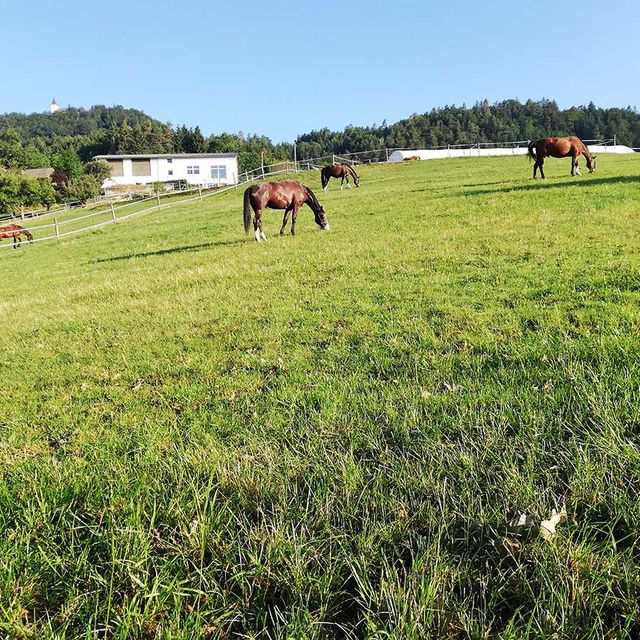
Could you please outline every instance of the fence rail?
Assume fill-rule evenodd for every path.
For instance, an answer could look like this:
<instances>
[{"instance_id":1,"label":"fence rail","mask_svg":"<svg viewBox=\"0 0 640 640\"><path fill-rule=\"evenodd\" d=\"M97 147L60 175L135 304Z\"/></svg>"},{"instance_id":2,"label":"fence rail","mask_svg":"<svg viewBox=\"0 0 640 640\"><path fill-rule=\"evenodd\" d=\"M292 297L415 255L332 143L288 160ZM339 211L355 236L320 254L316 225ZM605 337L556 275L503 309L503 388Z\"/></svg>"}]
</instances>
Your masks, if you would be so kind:
<instances>
[{"instance_id":1,"label":"fence rail","mask_svg":"<svg viewBox=\"0 0 640 640\"><path fill-rule=\"evenodd\" d=\"M250 172L258 175L248 177L236 184L207 191L203 191L200 187L176 192L168 192L116 206L112 203L107 207L98 211L68 219L60 220L56 217L49 223L38 225L20 225L29 232L45 229L53 229L53 233L32 239L34 243L56 240L83 232L97 229L112 224L127 220L149 212L162 210L174 206L207 198L229 192L263 177L269 177L282 174L290 171L280 170L272 172L259 170L259 171ZM102 215L106 219L91 225L75 229L65 230L65 226ZM123 211L140 205L144 208L128 213L122 213ZM12 247L12 243L0 243L0 250ZM194 194L187 197L181 197L190 193ZM172 199L169 203L163 200Z\"/></svg>"},{"instance_id":2,"label":"fence rail","mask_svg":"<svg viewBox=\"0 0 640 640\"><path fill-rule=\"evenodd\" d=\"M132 199L124 204L114 204L122 201L122 196L102 196L87 202L88 206L104 206L104 208L74 218L60 219L58 217L72 210L70 204L46 212L29 212L37 217L51 216L52 222L36 225L24 225L24 218L8 218L21 222L23 227L30 232L53 228L53 234L34 238L33 242L42 242L61 238L96 229L144 214L181 204L212 197L265 178L294 173L305 170L318 170L324 165L338 162L349 164L387 162L392 151L413 151L413 148L394 147L361 152L347 152L291 161L282 161L244 172L239 175L237 184L216 188L216 184L208 185L209 189L203 190L202 186L184 189L177 189L143 198ZM499 143L474 143L449 145L430 148L439 150L448 149L475 149L511 146L515 147L528 144L527 140ZM80 228L65 230L70 225L103 215L106 219ZM588 144L597 144L606 146L617 143L615 139L583 140ZM120 213L129 208L140 206L144 207L128 213ZM0 243L0 249L12 247L11 243ZM163 199L173 201L161 203ZM194 194L188 197L181 197L189 194ZM125 198L132 196L126 193ZM640 151L640 147L633 150Z\"/></svg>"}]
</instances>

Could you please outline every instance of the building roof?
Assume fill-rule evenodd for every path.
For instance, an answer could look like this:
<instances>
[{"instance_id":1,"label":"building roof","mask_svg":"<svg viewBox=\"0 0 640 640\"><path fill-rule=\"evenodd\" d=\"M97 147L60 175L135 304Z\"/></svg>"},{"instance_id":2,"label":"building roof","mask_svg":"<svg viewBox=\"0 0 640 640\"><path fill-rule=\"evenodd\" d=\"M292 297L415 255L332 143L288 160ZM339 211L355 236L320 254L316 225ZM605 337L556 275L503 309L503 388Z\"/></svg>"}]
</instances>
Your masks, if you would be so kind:
<instances>
[{"instance_id":1,"label":"building roof","mask_svg":"<svg viewBox=\"0 0 640 640\"><path fill-rule=\"evenodd\" d=\"M189 159L194 158L237 158L239 154L235 153L172 153L166 154L134 154L112 155L98 155L93 157L93 160L110 160L133 159L148 159L157 158L174 159L185 158Z\"/></svg>"}]
</instances>

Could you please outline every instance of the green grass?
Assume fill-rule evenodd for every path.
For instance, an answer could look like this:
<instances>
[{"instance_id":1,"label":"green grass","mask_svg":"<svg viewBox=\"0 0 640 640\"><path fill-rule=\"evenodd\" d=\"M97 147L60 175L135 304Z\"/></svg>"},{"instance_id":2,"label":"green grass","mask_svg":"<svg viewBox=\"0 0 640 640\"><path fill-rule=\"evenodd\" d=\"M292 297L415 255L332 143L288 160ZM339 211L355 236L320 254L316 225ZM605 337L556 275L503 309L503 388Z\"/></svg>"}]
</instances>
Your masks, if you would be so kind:
<instances>
[{"instance_id":1,"label":"green grass","mask_svg":"<svg viewBox=\"0 0 640 640\"><path fill-rule=\"evenodd\" d=\"M241 191L154 213L88 234L0 253L3 276L0 398L0 635L24 638L502 638L635 638L640 634L640 448L640 255L640 157L601 156L597 174L570 179L568 161L548 161L548 181L531 182L531 166L522 158L449 160L361 168L361 189L321 193L318 173L302 175L325 206L332 231L320 232L306 206L299 214L296 238L276 236L282 213L265 213L266 243L257 244L242 231ZM565 504L569 516L552 542L511 531L506 523L521 511L541 519Z\"/></svg>"}]
</instances>

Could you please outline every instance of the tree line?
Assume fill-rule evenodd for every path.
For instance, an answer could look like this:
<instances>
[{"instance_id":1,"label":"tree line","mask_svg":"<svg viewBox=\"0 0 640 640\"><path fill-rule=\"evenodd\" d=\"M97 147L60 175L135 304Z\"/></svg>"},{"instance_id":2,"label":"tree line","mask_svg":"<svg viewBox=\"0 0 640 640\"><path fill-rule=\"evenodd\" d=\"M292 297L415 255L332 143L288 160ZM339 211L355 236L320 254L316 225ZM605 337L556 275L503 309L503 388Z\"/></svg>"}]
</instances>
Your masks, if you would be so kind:
<instances>
[{"instance_id":1,"label":"tree line","mask_svg":"<svg viewBox=\"0 0 640 640\"><path fill-rule=\"evenodd\" d=\"M340 132L324 128L299 135L296 139L298 157L303 159L350 152L362 152L385 148L421 148L482 142L505 142L551 136L576 135L583 139L617 138L618 143L640 148L640 115L635 108L598 108L594 104L560 109L554 100L532 101L507 100L491 104L486 100L471 106L447 106L411 116L392 125L348 126ZM21 149L8 156L0 144L0 163L6 166L12 162L26 168L50 166L53 155L73 147L83 162L88 162L93 156L106 154L235 152L239 154L243 170L259 167L262 155L267 162L293 159L293 144L288 142L275 144L266 136L229 133L205 136L199 127L173 126L154 119L138 110L115 107L96 106L89 109L69 108L53 114L6 114L0 116L0 132L13 131L20 139Z\"/></svg>"},{"instance_id":2,"label":"tree line","mask_svg":"<svg viewBox=\"0 0 640 640\"><path fill-rule=\"evenodd\" d=\"M0 191L7 191L7 183L11 184L11 197L0 195L0 210L15 207L6 203L22 200L35 201L38 188L19 176L20 169L46 167L56 168L55 192L58 199L81 198L99 189L99 181L106 167L89 163L95 155L162 153L238 153L241 172L275 162L293 159L293 142L273 143L267 136L227 133L205 136L199 127L173 126L154 119L139 110L98 105L87 109L69 107L52 114L45 113L0 115L0 166L5 170L0 178ZM618 143L640 148L640 115L635 108L598 108L594 104L560 109L556 102L548 100L532 101L507 100L491 104L486 100L471 106L447 106L411 116L390 125L348 126L340 132L324 128L300 135L294 140L299 160L335 154L358 153L388 148L427 148L457 144L474 144L480 142L506 142L550 136L576 135L583 139L616 138ZM40 186L42 204L52 198L47 186Z\"/></svg>"}]
</instances>

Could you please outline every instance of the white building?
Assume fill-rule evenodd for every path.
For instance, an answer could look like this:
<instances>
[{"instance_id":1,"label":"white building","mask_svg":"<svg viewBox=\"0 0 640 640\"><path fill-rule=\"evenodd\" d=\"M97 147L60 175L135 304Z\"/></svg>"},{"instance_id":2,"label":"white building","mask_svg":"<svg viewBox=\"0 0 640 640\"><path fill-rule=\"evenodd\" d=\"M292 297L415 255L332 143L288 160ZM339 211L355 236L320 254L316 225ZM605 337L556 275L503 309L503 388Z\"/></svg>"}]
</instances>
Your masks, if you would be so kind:
<instances>
[{"instance_id":1,"label":"white building","mask_svg":"<svg viewBox=\"0 0 640 640\"><path fill-rule=\"evenodd\" d=\"M507 147L490 146L478 148L477 146L470 146L467 148L458 147L442 149L431 149L395 150L389 155L388 162L399 162L418 159L425 160L470 157L477 157L523 155L527 155L527 145L523 146ZM588 145L589 151L594 154L605 153L634 153L633 149L620 145Z\"/></svg>"},{"instance_id":2,"label":"white building","mask_svg":"<svg viewBox=\"0 0 640 640\"><path fill-rule=\"evenodd\" d=\"M97 155L93 159L107 162L111 168L111 177L103 182L103 189L119 185L144 185L156 182L166 182L184 180L191 185L199 185L207 187L238 184L238 156L234 153L196 153L194 154L158 154L124 155Z\"/></svg>"}]
</instances>

